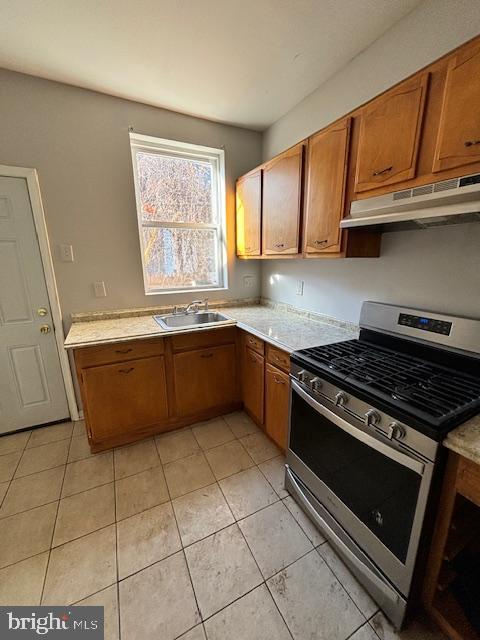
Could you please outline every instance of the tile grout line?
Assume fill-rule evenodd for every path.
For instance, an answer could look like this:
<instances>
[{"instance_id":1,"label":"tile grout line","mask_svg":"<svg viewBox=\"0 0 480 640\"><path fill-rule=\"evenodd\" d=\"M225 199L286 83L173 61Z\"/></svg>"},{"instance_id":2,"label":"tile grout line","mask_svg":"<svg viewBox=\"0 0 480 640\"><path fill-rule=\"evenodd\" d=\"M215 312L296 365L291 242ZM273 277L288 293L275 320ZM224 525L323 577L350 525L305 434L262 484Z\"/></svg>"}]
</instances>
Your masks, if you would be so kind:
<instances>
[{"instance_id":1,"label":"tile grout line","mask_svg":"<svg viewBox=\"0 0 480 640\"><path fill-rule=\"evenodd\" d=\"M293 635L285 620L268 588L266 581L255 557L241 528L238 523L238 521L233 512L220 484L218 483L220 491L228 507L231 512L238 530L239 530L253 559L261 577L263 582L259 584L264 584L267 591L270 595L279 614L284 622L288 632L293 640ZM261 585L257 585L254 589L259 587ZM205 632L208 637L207 631L205 628ZM243 594L242 598L243 597L248 594ZM267 505L265 508L272 505ZM230 603L228 606L234 603ZM273 492L277 495L275 491ZM258 467L258 463L256 466Z\"/></svg>"},{"instance_id":2,"label":"tile grout line","mask_svg":"<svg viewBox=\"0 0 480 640\"><path fill-rule=\"evenodd\" d=\"M113 487L114 509L115 542L115 551L116 573L116 585L115 583L117 598L117 610L118 632L118 640L121 640L121 614L120 593L119 570L118 538L117 513L116 471L115 458L114 452L112 454L113 476ZM104 609L104 636L105 634L105 607Z\"/></svg>"},{"instance_id":3,"label":"tile grout line","mask_svg":"<svg viewBox=\"0 0 480 640\"><path fill-rule=\"evenodd\" d=\"M199 605L190 569L186 555L180 530L178 523L177 516L174 508L173 501L171 497L170 489L167 482L165 476L165 483L170 500L171 508L175 522L177 532L181 547L180 551L174 552L177 553L181 552L184 560L193 594L195 602L196 609L202 625L203 627L203 617ZM181 634L187 633L197 625L193 625L195 626L188 629ZM160 455L157 447L157 453L160 459ZM162 560L158 561L161 562Z\"/></svg>"},{"instance_id":4,"label":"tile grout line","mask_svg":"<svg viewBox=\"0 0 480 640\"><path fill-rule=\"evenodd\" d=\"M45 570L44 578L42 588L40 600L40 604L42 604L45 592L45 589L50 562L52 552L52 548L54 536L55 533L61 497L66 473L67 465L65 462L64 470L57 506L50 542L50 547L48 550L48 555L47 564ZM71 440L73 436L74 424L72 421L72 431L68 448L67 455L67 461L69 453L71 444Z\"/></svg>"}]
</instances>

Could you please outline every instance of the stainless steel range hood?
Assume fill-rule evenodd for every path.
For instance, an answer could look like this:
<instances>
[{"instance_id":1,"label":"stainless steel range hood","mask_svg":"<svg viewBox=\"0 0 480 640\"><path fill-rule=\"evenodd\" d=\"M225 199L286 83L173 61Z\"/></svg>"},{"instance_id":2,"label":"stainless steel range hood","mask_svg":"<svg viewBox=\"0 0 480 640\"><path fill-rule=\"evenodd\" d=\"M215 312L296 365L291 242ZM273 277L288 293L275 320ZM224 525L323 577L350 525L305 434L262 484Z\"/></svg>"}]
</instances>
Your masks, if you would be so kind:
<instances>
[{"instance_id":1,"label":"stainless steel range hood","mask_svg":"<svg viewBox=\"0 0 480 640\"><path fill-rule=\"evenodd\" d=\"M414 228L423 228L476 221L480 221L480 174L476 174L425 185L380 196L355 201L351 203L350 215L341 221L340 228L349 228L370 226L379 227L386 231L390 231Z\"/></svg>"}]
</instances>

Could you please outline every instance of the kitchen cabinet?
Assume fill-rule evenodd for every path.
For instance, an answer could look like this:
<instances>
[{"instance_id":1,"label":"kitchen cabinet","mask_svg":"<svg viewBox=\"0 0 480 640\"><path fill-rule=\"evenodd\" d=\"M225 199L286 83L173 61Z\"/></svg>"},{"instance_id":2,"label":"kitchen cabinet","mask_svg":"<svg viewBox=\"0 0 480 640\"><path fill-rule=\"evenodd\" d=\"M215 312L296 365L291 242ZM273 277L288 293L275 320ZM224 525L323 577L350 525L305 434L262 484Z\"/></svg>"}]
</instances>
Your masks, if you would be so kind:
<instances>
[{"instance_id":1,"label":"kitchen cabinet","mask_svg":"<svg viewBox=\"0 0 480 640\"><path fill-rule=\"evenodd\" d=\"M393 88L366 105L360 112L360 127L357 156L354 192L359 193L381 186L390 185L415 177L418 151L422 126L425 102L429 76L428 73L421 73Z\"/></svg>"},{"instance_id":2,"label":"kitchen cabinet","mask_svg":"<svg viewBox=\"0 0 480 640\"><path fill-rule=\"evenodd\" d=\"M235 344L230 344L184 352L174 355L174 372L176 411L180 417L201 414L216 407L220 409L234 403L237 398L237 380L235 350Z\"/></svg>"},{"instance_id":3,"label":"kitchen cabinet","mask_svg":"<svg viewBox=\"0 0 480 640\"><path fill-rule=\"evenodd\" d=\"M242 396L245 410L259 426L263 425L264 417L264 369L265 361L264 356L246 346L243 353L242 370Z\"/></svg>"},{"instance_id":4,"label":"kitchen cabinet","mask_svg":"<svg viewBox=\"0 0 480 640\"><path fill-rule=\"evenodd\" d=\"M289 419L289 408L290 386L289 375L267 362L265 374L265 426L266 432L278 446L284 450L287 448L288 429Z\"/></svg>"},{"instance_id":5,"label":"kitchen cabinet","mask_svg":"<svg viewBox=\"0 0 480 640\"><path fill-rule=\"evenodd\" d=\"M308 142L307 167L307 184L303 248L304 253L308 255L323 253L330 253L341 252L341 231L339 225L344 213L345 185L347 164L350 123L350 119L345 119L311 137Z\"/></svg>"},{"instance_id":6,"label":"kitchen cabinet","mask_svg":"<svg viewBox=\"0 0 480 640\"><path fill-rule=\"evenodd\" d=\"M279 155L263 166L262 230L262 254L267 255L285 256L299 254L299 249L303 178L304 152L304 144L301 143Z\"/></svg>"},{"instance_id":7,"label":"kitchen cabinet","mask_svg":"<svg viewBox=\"0 0 480 640\"><path fill-rule=\"evenodd\" d=\"M480 533L480 465L450 450L430 551L423 589L423 600L426 610L451 640L478 640L478 636L455 593L454 584L468 563L473 567L478 563L479 553L478 541ZM456 561L463 553L463 562Z\"/></svg>"},{"instance_id":8,"label":"kitchen cabinet","mask_svg":"<svg viewBox=\"0 0 480 640\"><path fill-rule=\"evenodd\" d=\"M236 233L237 255L242 256L259 256L261 252L261 223L262 201L262 169L257 169L240 178L237 182L236 189Z\"/></svg>"},{"instance_id":9,"label":"kitchen cabinet","mask_svg":"<svg viewBox=\"0 0 480 640\"><path fill-rule=\"evenodd\" d=\"M164 355L151 357L85 368L81 374L81 381L88 428L97 440L104 440L110 437L124 434L153 425L161 425L168 416L168 406Z\"/></svg>"},{"instance_id":10,"label":"kitchen cabinet","mask_svg":"<svg viewBox=\"0 0 480 640\"><path fill-rule=\"evenodd\" d=\"M441 110L440 122L434 157L433 171L437 172L464 166L468 173L468 165L475 162L480 162L480 43L476 40L472 45L462 48L449 62L446 79Z\"/></svg>"},{"instance_id":11,"label":"kitchen cabinet","mask_svg":"<svg viewBox=\"0 0 480 640\"><path fill-rule=\"evenodd\" d=\"M74 349L74 358L83 404L90 447L94 452L125 444L151 435L211 418L241 408L237 355L237 332L235 327L223 327L209 331L192 332L160 338L131 341Z\"/></svg>"}]
</instances>

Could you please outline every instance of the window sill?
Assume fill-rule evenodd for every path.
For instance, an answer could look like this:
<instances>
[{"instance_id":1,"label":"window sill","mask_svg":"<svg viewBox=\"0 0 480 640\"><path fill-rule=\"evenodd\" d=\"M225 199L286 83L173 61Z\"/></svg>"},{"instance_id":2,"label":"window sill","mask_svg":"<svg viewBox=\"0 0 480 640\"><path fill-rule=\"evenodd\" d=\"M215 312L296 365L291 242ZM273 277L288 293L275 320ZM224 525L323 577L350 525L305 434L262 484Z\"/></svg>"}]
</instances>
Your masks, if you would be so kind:
<instances>
[{"instance_id":1,"label":"window sill","mask_svg":"<svg viewBox=\"0 0 480 640\"><path fill-rule=\"evenodd\" d=\"M171 295L184 294L188 293L193 294L205 292L222 291L228 291L228 285L227 287L205 288L178 289L158 290L154 291L150 290L145 290L145 295L149 296L166 295Z\"/></svg>"}]
</instances>

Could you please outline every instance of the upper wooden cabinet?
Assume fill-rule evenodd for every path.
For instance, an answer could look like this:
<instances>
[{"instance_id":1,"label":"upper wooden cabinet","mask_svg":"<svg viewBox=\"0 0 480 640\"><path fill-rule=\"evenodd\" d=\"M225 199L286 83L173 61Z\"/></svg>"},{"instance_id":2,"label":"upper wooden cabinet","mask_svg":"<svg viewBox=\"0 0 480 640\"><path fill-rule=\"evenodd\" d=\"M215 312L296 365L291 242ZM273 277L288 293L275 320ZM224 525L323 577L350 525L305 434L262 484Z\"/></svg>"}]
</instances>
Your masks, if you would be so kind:
<instances>
[{"instance_id":1,"label":"upper wooden cabinet","mask_svg":"<svg viewBox=\"0 0 480 640\"><path fill-rule=\"evenodd\" d=\"M362 111L360 117L360 129L354 189L356 193L374 189L379 186L394 184L415 177L416 166L424 109L428 80L428 73L422 73L401 84L369 103Z\"/></svg>"},{"instance_id":2,"label":"upper wooden cabinet","mask_svg":"<svg viewBox=\"0 0 480 640\"><path fill-rule=\"evenodd\" d=\"M237 255L242 256L258 256L261 252L261 222L262 200L262 169L257 169L240 178L237 182L236 189L236 233Z\"/></svg>"},{"instance_id":3,"label":"upper wooden cabinet","mask_svg":"<svg viewBox=\"0 0 480 640\"><path fill-rule=\"evenodd\" d=\"M274 158L263 166L263 209L262 236L263 254L268 255L299 254L299 240L302 194L304 144L301 143Z\"/></svg>"},{"instance_id":4,"label":"upper wooden cabinet","mask_svg":"<svg viewBox=\"0 0 480 640\"><path fill-rule=\"evenodd\" d=\"M350 126L350 119L341 121L311 137L308 142L307 169L307 185L303 250L307 254L316 254L324 252L338 253L341 248L341 232L339 224L343 216L344 206L345 184Z\"/></svg>"},{"instance_id":5,"label":"upper wooden cabinet","mask_svg":"<svg viewBox=\"0 0 480 640\"><path fill-rule=\"evenodd\" d=\"M463 48L449 62L444 92L440 122L433 166L433 172L456 168L476 162L480 162L480 44L477 40L473 45Z\"/></svg>"}]
</instances>

